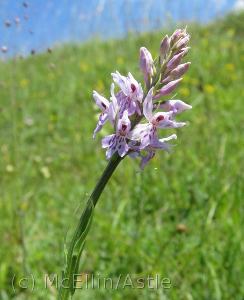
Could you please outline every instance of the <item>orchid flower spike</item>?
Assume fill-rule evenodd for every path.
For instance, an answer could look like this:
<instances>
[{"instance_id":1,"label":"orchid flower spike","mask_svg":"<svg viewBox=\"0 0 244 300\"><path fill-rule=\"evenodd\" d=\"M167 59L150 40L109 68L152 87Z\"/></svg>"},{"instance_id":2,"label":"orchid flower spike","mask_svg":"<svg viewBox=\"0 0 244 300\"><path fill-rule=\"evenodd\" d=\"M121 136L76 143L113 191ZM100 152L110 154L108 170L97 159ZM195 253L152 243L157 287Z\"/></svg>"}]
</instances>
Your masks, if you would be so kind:
<instances>
[{"instance_id":1,"label":"orchid flower spike","mask_svg":"<svg viewBox=\"0 0 244 300\"><path fill-rule=\"evenodd\" d=\"M191 62L181 63L189 51L188 43L190 39L190 35L186 33L186 28L176 30L170 38L167 34L162 40L159 49L159 55L158 60L153 60L151 53L143 46L140 50L139 67L145 79L143 91L142 85L129 72L127 77L122 75L117 71L111 74L118 90L115 93L115 86L112 82L110 101L105 98L94 91L93 96L97 106L102 110L94 134L94 138L101 129L106 121L110 120L113 130L112 134L105 136L102 140L102 147L106 149L106 160L110 159L117 152L120 157L129 156L133 158L140 157L141 159L139 172L142 171L155 155L158 150L163 150L171 154L172 150L168 147L175 146L164 142L176 138L175 134L163 139L159 137L160 133L160 129L178 128L184 126L186 122L177 122L174 118L183 111L192 107L181 100L168 99L162 102L157 99L167 96L173 93L182 80L181 76L187 71ZM148 152L144 156L143 152Z\"/></svg>"}]
</instances>

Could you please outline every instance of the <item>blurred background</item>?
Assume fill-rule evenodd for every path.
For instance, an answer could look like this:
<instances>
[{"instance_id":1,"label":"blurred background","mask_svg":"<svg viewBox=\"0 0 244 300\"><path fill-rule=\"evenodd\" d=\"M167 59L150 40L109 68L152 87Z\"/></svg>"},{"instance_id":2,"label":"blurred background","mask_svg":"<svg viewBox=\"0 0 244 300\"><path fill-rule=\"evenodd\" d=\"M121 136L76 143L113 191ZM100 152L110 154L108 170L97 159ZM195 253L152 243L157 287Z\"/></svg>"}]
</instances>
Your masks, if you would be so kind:
<instances>
[{"instance_id":1,"label":"blurred background","mask_svg":"<svg viewBox=\"0 0 244 300\"><path fill-rule=\"evenodd\" d=\"M191 61L191 66L177 90L177 98L193 106L192 111L186 111L177 117L177 121L188 121L184 128L167 130L165 136L176 133L178 137L173 154L159 153L141 174L136 174L140 162L126 157L110 180L95 210L94 219L82 257L79 273L104 277L116 280L121 273L123 281L128 273L136 285L137 278L158 275L160 279L167 278L171 279L171 289L134 289L120 286L118 290L106 288L85 289L85 283L80 284L83 289L76 291L74 299L214 299L218 300L229 299L242 300L244 295L243 232L244 213L243 208L243 135L244 1L212 0L186 1L116 0L64 1L12 1L2 0L0 4L0 148L0 299L57 299L57 289L49 284L45 289L45 274L61 276L61 270L64 262L63 239L69 225L68 242L91 192L107 164L101 142L102 136L112 133L108 123L94 141L92 137L99 113L92 96L93 89L109 99L112 73L117 70L124 76L130 71L139 82L143 80L138 68L139 50L144 45L156 58L160 42L166 34L171 35L176 28L188 26L188 31L192 36L190 44L191 49L184 62ZM31 273L35 278L35 289L21 289L17 284L21 278L26 277L31 281ZM11 284L14 274L16 283L14 292Z\"/></svg>"},{"instance_id":2,"label":"blurred background","mask_svg":"<svg viewBox=\"0 0 244 300\"><path fill-rule=\"evenodd\" d=\"M220 17L228 11L238 11L244 8L244 0L200 0L196 1L184 0L171 0L167 1L161 0L122 0L118 1L114 0L97 0L81 1L57 0L31 1L1 0L1 6L0 17L2 21L0 40L1 46L7 46L9 55L18 52L18 54L30 54L31 50L42 51L54 44L57 45L70 42L84 42L95 38L99 39L122 38L129 32L137 34L154 30L158 31L165 27L174 26L176 22L182 21L206 23L215 18ZM3 25L8 22L5 27Z\"/></svg>"}]
</instances>

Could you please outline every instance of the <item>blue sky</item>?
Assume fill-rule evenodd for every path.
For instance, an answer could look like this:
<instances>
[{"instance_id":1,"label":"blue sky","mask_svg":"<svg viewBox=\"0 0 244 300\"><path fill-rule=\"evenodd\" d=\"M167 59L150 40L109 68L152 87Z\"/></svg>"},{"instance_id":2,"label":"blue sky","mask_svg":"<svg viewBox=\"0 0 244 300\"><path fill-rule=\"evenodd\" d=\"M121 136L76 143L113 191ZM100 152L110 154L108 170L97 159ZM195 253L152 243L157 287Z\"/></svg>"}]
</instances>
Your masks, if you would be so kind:
<instances>
[{"instance_id":1,"label":"blue sky","mask_svg":"<svg viewBox=\"0 0 244 300\"><path fill-rule=\"evenodd\" d=\"M28 0L28 7L24 7L23 1L15 0L0 0L0 47L7 46L9 55L15 53L24 54L29 54L32 48L38 52L42 51L57 42L61 43L65 41L83 41L90 40L98 36L104 39L107 38L123 37L127 31L141 32L145 31L162 29L166 24L182 20L186 23L193 20L197 20L201 22L206 22L216 17L222 15L227 11L231 9L237 1L233 0L72 0ZM20 18L20 23L17 25L13 22L16 17ZM6 19L11 22L11 26L6 28L5 24ZM28 19L24 19L24 15L28 15ZM34 34L29 34L31 30Z\"/></svg>"}]
</instances>

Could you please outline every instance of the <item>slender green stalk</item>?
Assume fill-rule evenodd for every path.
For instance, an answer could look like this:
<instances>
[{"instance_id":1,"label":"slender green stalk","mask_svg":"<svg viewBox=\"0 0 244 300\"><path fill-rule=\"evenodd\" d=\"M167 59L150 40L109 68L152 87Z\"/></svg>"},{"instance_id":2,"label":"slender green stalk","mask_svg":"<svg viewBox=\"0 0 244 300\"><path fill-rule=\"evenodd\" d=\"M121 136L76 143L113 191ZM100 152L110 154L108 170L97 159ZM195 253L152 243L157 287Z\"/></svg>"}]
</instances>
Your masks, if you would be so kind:
<instances>
[{"instance_id":1,"label":"slender green stalk","mask_svg":"<svg viewBox=\"0 0 244 300\"><path fill-rule=\"evenodd\" d=\"M97 184L90 198L93 202L94 206L96 206L98 200L102 192L111 176L119 164L123 159L123 157L118 156L118 152L116 152L111 159L108 164L102 175Z\"/></svg>"},{"instance_id":2,"label":"slender green stalk","mask_svg":"<svg viewBox=\"0 0 244 300\"><path fill-rule=\"evenodd\" d=\"M73 276L76 270L79 263L80 256L82 249L79 254L75 252L75 247L80 240L82 235L87 235L89 228L89 224L91 221L93 210L97 203L101 194L105 187L108 181L119 164L123 158L118 155L118 152L116 152L111 159L108 164L97 184L91 195L81 216L73 237L69 247L66 263L65 270L63 274L63 278L66 278L69 283L70 287L65 287L62 279L62 283L60 287L58 299L63 300L70 299L70 292L72 296L72 290L74 282L73 281ZM83 246L80 247L83 248Z\"/></svg>"}]
</instances>

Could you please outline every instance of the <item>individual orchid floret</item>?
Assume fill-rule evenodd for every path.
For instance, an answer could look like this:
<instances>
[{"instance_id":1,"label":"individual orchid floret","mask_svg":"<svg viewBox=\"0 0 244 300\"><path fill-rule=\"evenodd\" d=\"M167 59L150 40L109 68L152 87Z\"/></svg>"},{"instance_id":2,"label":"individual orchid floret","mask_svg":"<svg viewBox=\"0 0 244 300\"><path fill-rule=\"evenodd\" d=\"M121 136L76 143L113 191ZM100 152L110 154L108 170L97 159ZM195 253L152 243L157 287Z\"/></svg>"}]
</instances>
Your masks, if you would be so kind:
<instances>
[{"instance_id":1,"label":"individual orchid floret","mask_svg":"<svg viewBox=\"0 0 244 300\"><path fill-rule=\"evenodd\" d=\"M175 80L170 82L162 87L159 91L158 94L156 94L153 98L153 100L157 99L161 97L170 95L176 88L180 82L181 80L182 82L182 78Z\"/></svg>"},{"instance_id":2,"label":"individual orchid floret","mask_svg":"<svg viewBox=\"0 0 244 300\"><path fill-rule=\"evenodd\" d=\"M148 79L148 75L152 76L154 75L153 68L153 59L151 54L145 47L141 47L140 50L140 55L139 64L140 70L144 76L146 80L147 77Z\"/></svg>"},{"instance_id":3,"label":"individual orchid floret","mask_svg":"<svg viewBox=\"0 0 244 300\"><path fill-rule=\"evenodd\" d=\"M157 150L161 150L165 151L169 153L173 152L173 150L169 149L168 146L176 146L176 145L169 144L164 142L172 139L176 139L178 137L174 134L170 136L170 137L158 140L157 140L152 144L150 144L143 149L144 150L150 153L144 156L143 156L139 166L140 168L137 172L137 173L142 171L145 167L155 155L155 154Z\"/></svg>"},{"instance_id":4,"label":"individual orchid floret","mask_svg":"<svg viewBox=\"0 0 244 300\"><path fill-rule=\"evenodd\" d=\"M141 85L135 79L129 71L128 76L129 77L122 76L117 70L116 73L113 73L111 74L115 82L121 89L125 95L131 99L136 100L140 102L142 102L143 96L143 91Z\"/></svg>"},{"instance_id":5,"label":"individual orchid floret","mask_svg":"<svg viewBox=\"0 0 244 300\"><path fill-rule=\"evenodd\" d=\"M116 96L118 100L118 103L120 107L120 112L119 110L120 116L121 118L125 110L129 110L128 111L129 116L133 115L136 111L139 115L141 114L140 109L138 103L139 101L141 104L143 97L143 91L141 85L134 78L131 73L128 73L128 77L122 76L117 70L116 73L112 73L113 79L117 85L121 88L121 92L119 92Z\"/></svg>"},{"instance_id":6,"label":"individual orchid floret","mask_svg":"<svg viewBox=\"0 0 244 300\"><path fill-rule=\"evenodd\" d=\"M166 101L162 102L159 107L165 110L166 111L172 111L174 115L175 114L178 114L187 109L191 109L192 107L192 106L187 104L184 102L180 100L170 100ZM155 103L155 107L156 109L156 105Z\"/></svg>"},{"instance_id":7,"label":"individual orchid floret","mask_svg":"<svg viewBox=\"0 0 244 300\"><path fill-rule=\"evenodd\" d=\"M93 97L98 107L102 110L102 113L99 117L99 119L96 128L94 132L93 137L94 138L96 137L96 133L100 131L102 128L104 124L109 118L109 106L110 104L108 100L104 97L100 95L95 91L93 91Z\"/></svg>"},{"instance_id":8,"label":"individual orchid floret","mask_svg":"<svg viewBox=\"0 0 244 300\"><path fill-rule=\"evenodd\" d=\"M170 47L170 39L167 34L162 41L161 41L159 50L159 54L160 64L162 64L164 60L165 56L168 52Z\"/></svg>"},{"instance_id":9,"label":"individual orchid floret","mask_svg":"<svg viewBox=\"0 0 244 300\"><path fill-rule=\"evenodd\" d=\"M170 75L161 82L164 83L171 80L180 78L188 69L191 64L191 62L188 62L184 64L181 64L171 71Z\"/></svg>"},{"instance_id":10,"label":"individual orchid floret","mask_svg":"<svg viewBox=\"0 0 244 300\"><path fill-rule=\"evenodd\" d=\"M134 129L127 136L132 140L136 141L137 140L141 140L140 148L143 149L148 145L154 143L158 140L157 131L158 128L175 128L184 126L187 123L181 122L177 123L172 117L173 111L165 112L158 112L154 115L152 114L153 110L153 106L152 99L153 87L149 92L146 98L143 103L143 112L145 117L149 122L145 124L140 124L136 125Z\"/></svg>"},{"instance_id":11,"label":"individual orchid floret","mask_svg":"<svg viewBox=\"0 0 244 300\"><path fill-rule=\"evenodd\" d=\"M106 152L106 158L107 160L112 157L113 154L117 151L121 157L125 156L129 149L129 146L127 145L126 138L128 138L128 134L130 130L131 126L131 123L128 117L128 111L125 111L122 118L118 120L116 128L116 133L108 136L104 137L102 141L102 148L108 148Z\"/></svg>"}]
</instances>

